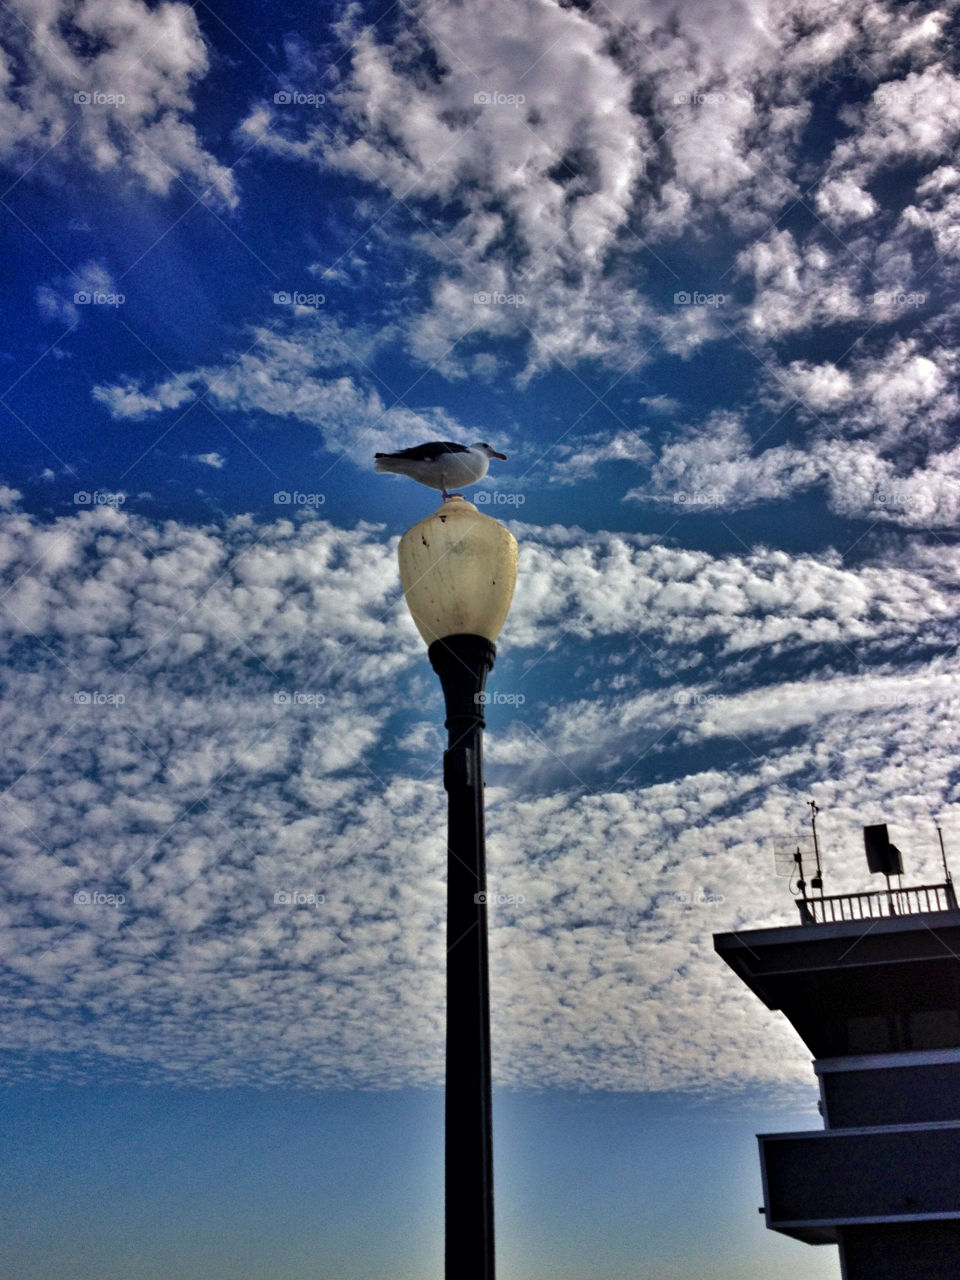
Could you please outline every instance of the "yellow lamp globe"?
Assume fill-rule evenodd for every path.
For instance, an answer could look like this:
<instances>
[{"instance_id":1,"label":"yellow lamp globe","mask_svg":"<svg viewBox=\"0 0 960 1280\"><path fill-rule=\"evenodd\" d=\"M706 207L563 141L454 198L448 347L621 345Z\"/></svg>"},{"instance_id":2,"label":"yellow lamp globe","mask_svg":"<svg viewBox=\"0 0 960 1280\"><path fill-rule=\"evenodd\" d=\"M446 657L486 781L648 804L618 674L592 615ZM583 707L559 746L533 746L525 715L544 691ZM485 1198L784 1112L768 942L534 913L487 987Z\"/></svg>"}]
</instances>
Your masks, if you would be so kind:
<instances>
[{"instance_id":1,"label":"yellow lamp globe","mask_svg":"<svg viewBox=\"0 0 960 1280\"><path fill-rule=\"evenodd\" d=\"M454 497L403 534L398 548L399 566L405 597L414 623L428 646L451 635L478 635L494 644L509 611L517 576L518 544L508 529L493 518L478 512L474 505L460 497Z\"/></svg>"}]
</instances>

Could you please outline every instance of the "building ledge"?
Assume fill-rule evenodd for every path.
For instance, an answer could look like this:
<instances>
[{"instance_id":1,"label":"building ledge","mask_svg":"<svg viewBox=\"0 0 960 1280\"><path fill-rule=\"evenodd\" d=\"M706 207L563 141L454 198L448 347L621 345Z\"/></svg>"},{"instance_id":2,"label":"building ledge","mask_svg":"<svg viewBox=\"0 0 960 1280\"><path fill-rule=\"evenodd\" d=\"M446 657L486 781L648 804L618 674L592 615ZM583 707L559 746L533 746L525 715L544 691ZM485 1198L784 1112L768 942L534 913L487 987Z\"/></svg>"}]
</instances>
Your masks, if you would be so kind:
<instances>
[{"instance_id":1,"label":"building ledge","mask_svg":"<svg viewBox=\"0 0 960 1280\"><path fill-rule=\"evenodd\" d=\"M767 1226L813 1243L829 1242L838 1227L899 1222L943 1221L960 1218L960 1121L929 1123L758 1135L763 1175Z\"/></svg>"},{"instance_id":2,"label":"building ledge","mask_svg":"<svg viewBox=\"0 0 960 1280\"><path fill-rule=\"evenodd\" d=\"M833 940L850 940L868 936L874 937L907 934L938 929L960 928L960 909L956 910L921 912L910 915L887 916L861 919L830 921L823 923L767 927L758 929L732 931L714 935L715 950L725 958L739 951L798 943L806 945Z\"/></svg>"}]
</instances>

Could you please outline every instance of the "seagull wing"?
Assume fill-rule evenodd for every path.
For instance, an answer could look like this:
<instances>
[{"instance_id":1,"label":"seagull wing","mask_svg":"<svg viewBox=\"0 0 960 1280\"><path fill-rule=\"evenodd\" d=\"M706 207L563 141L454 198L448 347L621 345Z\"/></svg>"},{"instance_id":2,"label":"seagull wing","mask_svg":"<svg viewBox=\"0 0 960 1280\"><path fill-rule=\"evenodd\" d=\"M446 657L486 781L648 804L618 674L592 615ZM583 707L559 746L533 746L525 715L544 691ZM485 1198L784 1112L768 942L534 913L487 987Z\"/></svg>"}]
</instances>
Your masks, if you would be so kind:
<instances>
[{"instance_id":1,"label":"seagull wing","mask_svg":"<svg viewBox=\"0 0 960 1280\"><path fill-rule=\"evenodd\" d=\"M470 453L470 447L453 442L431 442L392 453L376 453L374 458L401 459L411 461L433 461L448 453Z\"/></svg>"}]
</instances>

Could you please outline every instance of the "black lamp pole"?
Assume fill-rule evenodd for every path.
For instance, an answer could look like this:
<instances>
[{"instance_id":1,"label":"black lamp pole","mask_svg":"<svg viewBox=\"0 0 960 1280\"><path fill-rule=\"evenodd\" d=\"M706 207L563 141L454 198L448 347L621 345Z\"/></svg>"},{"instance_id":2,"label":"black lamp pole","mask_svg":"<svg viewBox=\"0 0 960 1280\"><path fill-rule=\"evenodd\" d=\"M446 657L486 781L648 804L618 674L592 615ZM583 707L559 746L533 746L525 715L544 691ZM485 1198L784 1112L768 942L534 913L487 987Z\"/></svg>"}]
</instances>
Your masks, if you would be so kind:
<instances>
[{"instance_id":1,"label":"black lamp pole","mask_svg":"<svg viewBox=\"0 0 960 1280\"><path fill-rule=\"evenodd\" d=\"M493 1162L483 775L482 771L483 689L496 655L495 645L480 635L452 635L431 643L427 654L443 685L449 746L444 755L444 786L448 794L447 1030L446 1035L445 1208L445 1280L494 1280Z\"/></svg>"}]
</instances>

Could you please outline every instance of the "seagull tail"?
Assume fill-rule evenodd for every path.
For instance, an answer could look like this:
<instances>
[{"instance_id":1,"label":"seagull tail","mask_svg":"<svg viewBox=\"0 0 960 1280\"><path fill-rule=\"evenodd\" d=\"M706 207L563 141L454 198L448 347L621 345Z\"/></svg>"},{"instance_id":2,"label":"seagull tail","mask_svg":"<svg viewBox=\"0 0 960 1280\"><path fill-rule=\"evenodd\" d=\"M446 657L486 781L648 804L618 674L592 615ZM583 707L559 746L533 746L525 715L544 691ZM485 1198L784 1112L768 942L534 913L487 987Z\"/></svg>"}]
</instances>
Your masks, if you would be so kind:
<instances>
[{"instance_id":1,"label":"seagull tail","mask_svg":"<svg viewBox=\"0 0 960 1280\"><path fill-rule=\"evenodd\" d=\"M409 474L409 464L402 459L396 459L387 454L375 454L375 473Z\"/></svg>"}]
</instances>

